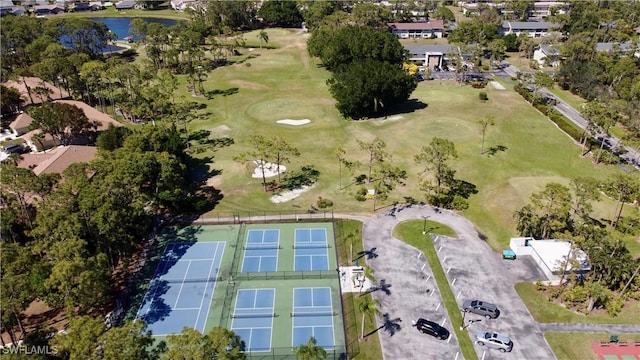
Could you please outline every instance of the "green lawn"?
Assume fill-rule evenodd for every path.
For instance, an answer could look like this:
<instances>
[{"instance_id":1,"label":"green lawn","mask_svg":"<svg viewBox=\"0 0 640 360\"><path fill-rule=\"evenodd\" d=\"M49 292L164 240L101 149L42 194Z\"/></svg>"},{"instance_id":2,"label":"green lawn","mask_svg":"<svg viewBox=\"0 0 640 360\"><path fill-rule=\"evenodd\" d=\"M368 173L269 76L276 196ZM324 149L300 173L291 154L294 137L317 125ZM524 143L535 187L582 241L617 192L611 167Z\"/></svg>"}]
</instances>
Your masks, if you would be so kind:
<instances>
[{"instance_id":1,"label":"green lawn","mask_svg":"<svg viewBox=\"0 0 640 360\"><path fill-rule=\"evenodd\" d=\"M640 319L640 302L636 301L631 305L623 307L619 315L615 317L611 317L605 313L599 313L590 315L586 315L568 310L550 301L543 295L537 292L534 284L527 282L515 284L516 290L535 320L542 323L554 322L567 323L583 323L606 324L638 324L638 319Z\"/></svg>"},{"instance_id":2,"label":"green lawn","mask_svg":"<svg viewBox=\"0 0 640 360\"><path fill-rule=\"evenodd\" d=\"M91 11L72 13L64 13L57 15L49 16L52 17L83 17L87 18L106 17L140 17L163 18L179 20L187 20L191 17L185 12L176 11L172 9L150 10L116 10L114 5L107 8L108 9L97 11Z\"/></svg>"},{"instance_id":3,"label":"green lawn","mask_svg":"<svg viewBox=\"0 0 640 360\"><path fill-rule=\"evenodd\" d=\"M210 137L231 136L236 144L213 152L207 151L195 156L210 158L210 169L222 171L208 182L222 191L224 198L213 212L244 211L248 210L292 212L299 209L307 209L320 197L333 200L335 211L358 214L371 214L372 201L358 202L353 196L361 186L351 185L339 189L338 163L332 152L339 144L345 148L349 159L366 163L366 154L359 149L356 140L372 141L376 136L384 140L395 164L408 170L406 186L397 188L378 209L409 196L422 201L425 195L419 190L419 170L412 157L435 136L453 140L460 157L452 162L457 177L474 185L477 191L469 200L469 209L463 213L473 221L495 249L503 248L515 234L513 212L527 203L530 186L541 189L549 179L568 182L571 177L590 176L603 180L622 170L614 166L596 166L587 158L579 158L580 148L511 89L499 90L490 87L480 90L447 81L425 81L420 83L411 98L427 107L392 116L362 121L345 121L338 112L325 82L331 76L315 59L309 58L306 48L307 35L297 30L267 29L270 44L276 49L258 49L257 31L245 34L244 38L254 47L240 49L241 53L236 60L245 60L210 72L204 84L205 91L237 89L237 93L227 96L218 95L211 100L201 97L194 97L186 91L185 78L180 76L177 97L206 104L206 118L188 124L190 131L210 130ZM300 150L301 155L285 165L291 170L310 163L320 171L320 179L313 189L286 203L275 204L268 200L272 194L262 192L261 180L250 178L250 168L233 160L238 153L248 150L247 137L253 134L284 137ZM487 129L485 146L492 151L480 156L481 134L478 121L486 115L493 115L497 123ZM275 123L281 119L311 119L311 124L297 127ZM487 91L490 100L483 103L478 100L479 91ZM611 204L604 202L604 214L612 214ZM366 166L361 166L355 174L366 174ZM343 183L351 183L352 177L344 175Z\"/></svg>"},{"instance_id":4,"label":"green lawn","mask_svg":"<svg viewBox=\"0 0 640 360\"><path fill-rule=\"evenodd\" d=\"M371 298L372 294L367 294L361 298L356 294L352 293L343 295L343 303L345 307L345 326L350 355L355 352L359 353L353 359L357 360L382 359L382 350L377 332L373 333L362 340L360 340L362 325L362 314L358 308L358 303L366 298ZM362 223L355 220L338 219L335 226L338 255L338 261L341 266L351 266L353 257L351 252L356 253L363 251L362 236ZM377 327L376 322L372 319L365 317L365 335L374 331ZM359 260L366 265L366 259Z\"/></svg>"},{"instance_id":5,"label":"green lawn","mask_svg":"<svg viewBox=\"0 0 640 360\"><path fill-rule=\"evenodd\" d=\"M422 234L424 227L422 220L410 220L398 224L393 230L393 236L422 251L427 259L438 287L440 293L450 318L451 324L461 324L463 320L454 295L451 289L432 242L428 241L425 242ZM464 358L469 359L474 359L478 358L467 330L462 330L457 326L451 326L457 337ZM427 230L431 233L449 236L455 236L454 231L445 225L429 221Z\"/></svg>"},{"instance_id":6,"label":"green lawn","mask_svg":"<svg viewBox=\"0 0 640 360\"><path fill-rule=\"evenodd\" d=\"M551 347L555 355L558 360L573 360L577 359L588 360L598 360L598 357L591 347L593 343L597 343L608 340L611 334L607 333L588 333L566 332L547 332L544 336ZM640 334L619 334L620 341L628 341L626 342L640 341Z\"/></svg>"}]
</instances>

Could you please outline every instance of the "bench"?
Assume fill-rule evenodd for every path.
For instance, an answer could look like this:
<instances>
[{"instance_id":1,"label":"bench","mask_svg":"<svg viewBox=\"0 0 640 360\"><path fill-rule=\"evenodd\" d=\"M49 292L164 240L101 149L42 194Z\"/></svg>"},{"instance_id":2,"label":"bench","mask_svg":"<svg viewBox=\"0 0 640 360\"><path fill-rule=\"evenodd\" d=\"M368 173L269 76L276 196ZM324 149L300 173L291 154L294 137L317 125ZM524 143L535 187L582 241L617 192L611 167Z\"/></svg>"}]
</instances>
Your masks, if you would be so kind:
<instances>
[{"instance_id":1,"label":"bench","mask_svg":"<svg viewBox=\"0 0 640 360\"><path fill-rule=\"evenodd\" d=\"M634 346L639 347L640 347L640 341L634 341Z\"/></svg>"},{"instance_id":2,"label":"bench","mask_svg":"<svg viewBox=\"0 0 640 360\"><path fill-rule=\"evenodd\" d=\"M610 346L610 342L608 341L600 341L600 346L602 347L606 347Z\"/></svg>"},{"instance_id":3,"label":"bench","mask_svg":"<svg viewBox=\"0 0 640 360\"><path fill-rule=\"evenodd\" d=\"M616 343L618 344L616 345L621 346L628 346L628 342L624 341L620 341Z\"/></svg>"}]
</instances>

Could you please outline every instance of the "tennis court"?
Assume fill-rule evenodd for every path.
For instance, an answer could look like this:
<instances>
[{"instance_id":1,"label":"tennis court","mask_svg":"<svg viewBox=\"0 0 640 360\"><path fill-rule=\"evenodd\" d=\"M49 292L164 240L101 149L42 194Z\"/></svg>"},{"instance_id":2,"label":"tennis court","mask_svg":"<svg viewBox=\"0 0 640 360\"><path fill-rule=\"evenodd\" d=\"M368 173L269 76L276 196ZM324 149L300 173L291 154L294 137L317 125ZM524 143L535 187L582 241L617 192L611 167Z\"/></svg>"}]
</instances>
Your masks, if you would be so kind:
<instances>
[{"instance_id":1,"label":"tennis court","mask_svg":"<svg viewBox=\"0 0 640 360\"><path fill-rule=\"evenodd\" d=\"M293 332L292 345L294 347L306 344L311 336L317 339L317 345L327 350L335 348L334 331L334 323L333 319L337 314L333 309L331 295L331 288L327 287L316 287L312 288L294 288L293 293L292 332Z\"/></svg>"},{"instance_id":2,"label":"tennis court","mask_svg":"<svg viewBox=\"0 0 640 360\"><path fill-rule=\"evenodd\" d=\"M244 340L247 351L270 351L274 315L275 289L240 289L237 294L235 307L232 316L232 322L231 329Z\"/></svg>"},{"instance_id":3,"label":"tennis court","mask_svg":"<svg viewBox=\"0 0 640 360\"><path fill-rule=\"evenodd\" d=\"M252 229L247 232L247 241L244 250L243 264L241 272L245 273L250 272L273 272L277 271L280 232L279 229Z\"/></svg>"},{"instance_id":4,"label":"tennis court","mask_svg":"<svg viewBox=\"0 0 640 360\"><path fill-rule=\"evenodd\" d=\"M144 319L152 333L157 336L180 333L185 326L204 332L209 310L225 247L225 242L201 242L196 243L171 243L167 245L137 314L138 318Z\"/></svg>"},{"instance_id":5,"label":"tennis court","mask_svg":"<svg viewBox=\"0 0 640 360\"><path fill-rule=\"evenodd\" d=\"M322 228L299 229L295 229L294 256L294 271L324 271L329 270L328 249L327 234L326 229Z\"/></svg>"}]
</instances>

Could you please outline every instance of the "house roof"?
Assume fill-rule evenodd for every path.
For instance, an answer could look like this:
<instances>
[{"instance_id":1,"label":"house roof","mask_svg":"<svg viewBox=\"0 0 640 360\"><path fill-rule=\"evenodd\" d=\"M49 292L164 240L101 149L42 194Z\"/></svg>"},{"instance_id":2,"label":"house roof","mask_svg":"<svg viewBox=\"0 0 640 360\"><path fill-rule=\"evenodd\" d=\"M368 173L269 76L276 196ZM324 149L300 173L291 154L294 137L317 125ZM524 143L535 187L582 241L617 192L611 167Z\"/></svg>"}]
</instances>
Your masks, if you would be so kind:
<instances>
[{"instance_id":1,"label":"house roof","mask_svg":"<svg viewBox=\"0 0 640 360\"><path fill-rule=\"evenodd\" d=\"M458 47L454 45L406 45L403 47L412 54L440 53L447 54L453 53L458 51Z\"/></svg>"},{"instance_id":2,"label":"house roof","mask_svg":"<svg viewBox=\"0 0 640 360\"><path fill-rule=\"evenodd\" d=\"M596 50L599 51L605 51L609 52L613 50L616 46L623 52L627 52L639 49L640 45L631 43L630 42L620 43L615 43L611 42L609 43L597 43L596 46Z\"/></svg>"},{"instance_id":3,"label":"house roof","mask_svg":"<svg viewBox=\"0 0 640 360\"><path fill-rule=\"evenodd\" d=\"M554 28L559 28L560 24L556 23L546 22L522 22L508 21L504 20L501 26L506 29L519 30L548 30Z\"/></svg>"},{"instance_id":4,"label":"house roof","mask_svg":"<svg viewBox=\"0 0 640 360\"><path fill-rule=\"evenodd\" d=\"M23 114L20 114L11 122L9 126L10 128L16 130L14 129L27 128L33 121L33 119L29 114L25 113L21 113Z\"/></svg>"},{"instance_id":5,"label":"house roof","mask_svg":"<svg viewBox=\"0 0 640 360\"><path fill-rule=\"evenodd\" d=\"M64 103L68 104L73 105L83 110L88 119L97 123L97 130L102 131L107 130L110 124L116 127L120 127L123 125L115 120L107 114L103 113L83 102L71 100L58 100L54 102Z\"/></svg>"},{"instance_id":6,"label":"house roof","mask_svg":"<svg viewBox=\"0 0 640 360\"><path fill-rule=\"evenodd\" d=\"M9 80L2 84L5 86L13 88L19 91L20 94L24 101L23 102L24 105L40 104L42 101L39 96L32 92L33 103L31 100L27 91L26 83L30 89L43 86L51 91L49 95L49 98L57 99L70 97L69 96L68 92L36 77L21 77L17 80Z\"/></svg>"},{"instance_id":7,"label":"house roof","mask_svg":"<svg viewBox=\"0 0 640 360\"><path fill-rule=\"evenodd\" d=\"M47 153L33 154L26 154L22 155L23 159L18 166L25 168L32 168L34 173L38 175L45 173L61 173L72 164L83 162L89 162L96 158L97 152L97 148L92 146L86 146L70 145L56 148Z\"/></svg>"},{"instance_id":8,"label":"house roof","mask_svg":"<svg viewBox=\"0 0 640 360\"><path fill-rule=\"evenodd\" d=\"M402 30L425 30L444 29L444 22L441 20L437 20L435 21L424 22L404 23L388 23L388 25L391 29Z\"/></svg>"},{"instance_id":9,"label":"house roof","mask_svg":"<svg viewBox=\"0 0 640 360\"><path fill-rule=\"evenodd\" d=\"M540 45L539 48L541 51L547 55L559 55L559 50L557 47L550 45Z\"/></svg>"},{"instance_id":10,"label":"house roof","mask_svg":"<svg viewBox=\"0 0 640 360\"><path fill-rule=\"evenodd\" d=\"M136 4L136 0L124 0L117 2L115 5L116 8L133 8Z\"/></svg>"},{"instance_id":11,"label":"house roof","mask_svg":"<svg viewBox=\"0 0 640 360\"><path fill-rule=\"evenodd\" d=\"M28 132L22 136L25 142L30 143L35 143L37 146L37 142L33 141L32 138L37 134L41 133L43 132L39 129L35 129ZM44 143L52 144L56 143L55 142L53 138L49 133L45 133L43 140Z\"/></svg>"},{"instance_id":12,"label":"house roof","mask_svg":"<svg viewBox=\"0 0 640 360\"><path fill-rule=\"evenodd\" d=\"M15 5L14 4L12 0L0 0L0 8L11 8Z\"/></svg>"},{"instance_id":13,"label":"house roof","mask_svg":"<svg viewBox=\"0 0 640 360\"><path fill-rule=\"evenodd\" d=\"M587 270L590 268L587 255L581 249L576 249L572 250L570 242L561 240L530 240L528 243L535 251L543 261L548 268L553 272L561 271L567 258L567 256L571 251L573 256L581 263L581 269L575 269L578 270ZM569 262L567 265L567 270L572 270L572 266Z\"/></svg>"}]
</instances>

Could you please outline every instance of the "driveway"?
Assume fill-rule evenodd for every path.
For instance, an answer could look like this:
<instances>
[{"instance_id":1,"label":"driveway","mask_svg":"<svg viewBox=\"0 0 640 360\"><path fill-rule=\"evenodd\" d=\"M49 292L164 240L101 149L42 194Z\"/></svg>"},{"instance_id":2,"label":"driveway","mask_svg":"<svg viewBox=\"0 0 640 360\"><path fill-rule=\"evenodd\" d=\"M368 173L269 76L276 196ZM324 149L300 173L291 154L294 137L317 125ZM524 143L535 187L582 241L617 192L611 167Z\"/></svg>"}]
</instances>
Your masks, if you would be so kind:
<instances>
[{"instance_id":1,"label":"driveway","mask_svg":"<svg viewBox=\"0 0 640 360\"><path fill-rule=\"evenodd\" d=\"M381 331L380 337L385 359L462 359L457 340L453 337L448 341L441 341L418 333L411 325L411 321L423 317L441 323L452 332L459 324L451 324L443 305L429 266L417 250L392 237L392 229L399 222L429 216L429 220L440 222L450 226L458 235L458 239L439 238L434 241L441 262L460 305L465 298L478 298L495 303L502 309L502 315L496 320L483 320L467 327L471 336L484 329L505 333L513 338L515 345L512 353L503 354L495 350L489 350L476 345L478 356L485 359L554 359L553 354L543 336L542 329L533 319L515 291L514 284L521 281L533 281L544 278L532 261L523 260L511 261L502 260L479 236L472 223L466 219L449 211L437 210L429 206L412 206L397 210L393 217L387 213L378 214L364 221L363 240L366 249L376 248L377 258L367 261L374 270L374 276L379 281L383 279L392 286L390 295L374 291L373 296L381 302L381 312L388 312L391 318L402 318L401 329L392 335ZM471 314L466 320L481 318ZM424 241L433 241L426 235Z\"/></svg>"}]
</instances>

